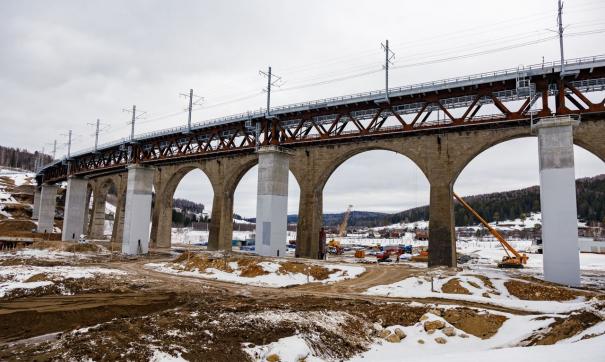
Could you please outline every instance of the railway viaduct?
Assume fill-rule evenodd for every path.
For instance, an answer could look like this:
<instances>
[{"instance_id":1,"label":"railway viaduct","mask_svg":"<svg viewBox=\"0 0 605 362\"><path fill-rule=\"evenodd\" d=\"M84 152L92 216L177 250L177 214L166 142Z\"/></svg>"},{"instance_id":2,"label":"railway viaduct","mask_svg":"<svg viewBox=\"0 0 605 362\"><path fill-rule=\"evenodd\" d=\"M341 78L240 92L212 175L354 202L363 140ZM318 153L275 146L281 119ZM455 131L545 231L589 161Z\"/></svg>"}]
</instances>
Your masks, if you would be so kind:
<instances>
[{"instance_id":1,"label":"railway viaduct","mask_svg":"<svg viewBox=\"0 0 605 362\"><path fill-rule=\"evenodd\" d=\"M257 224L257 252L278 256L285 246L288 169L300 186L296 257L317 258L320 250L319 233L322 223L322 195L324 186L333 171L350 157L369 150L389 150L406 156L420 168L430 184L429 265L456 266L452 187L457 177L474 157L498 143L521 137L539 136L542 197L543 209L548 202L544 197L550 193L573 194L573 200L552 207L559 211L571 205L575 211L575 186L573 178L573 142L605 160L605 56L567 60L563 71L560 63L549 63L391 89L365 93L273 108L136 136L132 139L104 145L95 150L86 150L48 165L39 172L34 216L39 218L39 231L50 231L58 183L68 181L63 239L70 240L85 232L92 237L102 237L106 197L110 188L118 196L112 242L121 244L125 253L146 253L149 247L169 247L173 195L180 180L191 170L198 169L207 175L214 192L208 249L231 250L234 192L241 178L252 166L259 165ZM90 217L86 216L91 196L94 206ZM545 253L550 242L545 238ZM563 174L553 172L572 170Z\"/></svg>"}]
</instances>

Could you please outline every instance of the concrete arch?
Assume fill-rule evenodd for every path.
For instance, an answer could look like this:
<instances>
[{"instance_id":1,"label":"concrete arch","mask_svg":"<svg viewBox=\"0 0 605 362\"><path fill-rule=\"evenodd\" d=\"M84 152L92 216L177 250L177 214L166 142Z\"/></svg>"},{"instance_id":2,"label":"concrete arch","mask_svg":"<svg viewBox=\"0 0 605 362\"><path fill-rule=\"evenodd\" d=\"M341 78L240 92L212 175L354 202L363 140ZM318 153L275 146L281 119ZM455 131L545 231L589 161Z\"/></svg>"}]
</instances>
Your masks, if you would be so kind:
<instances>
[{"instance_id":1,"label":"concrete arch","mask_svg":"<svg viewBox=\"0 0 605 362\"><path fill-rule=\"evenodd\" d=\"M320 252L319 245L319 233L323 222L322 218L323 212L323 191L327 182L338 167L356 155L375 150L392 151L408 159L419 168L426 179L430 182L431 167L434 163L430 157L423 154L423 150L427 149L426 144L435 142L435 136L421 136L414 137L352 143L334 146L315 147L296 150L291 162L291 171L299 181L300 191L299 212L296 255L300 257L317 258Z\"/></svg>"},{"instance_id":2,"label":"concrete arch","mask_svg":"<svg viewBox=\"0 0 605 362\"><path fill-rule=\"evenodd\" d=\"M314 187L316 192L321 192L329 179L336 169L354 156L367 152L379 150L394 152L412 161L422 172L428 180L429 171L426 163L421 154L408 145L407 140L395 139L388 140L353 143L336 146L325 146L326 150L322 148L318 152L316 148L297 152L296 158L305 158L305 152L324 153L330 157L319 157L313 161L314 167L321 170L313 181ZM295 165L290 167L292 172L300 184L304 183L306 171Z\"/></svg>"},{"instance_id":3,"label":"concrete arch","mask_svg":"<svg viewBox=\"0 0 605 362\"><path fill-rule=\"evenodd\" d=\"M159 168L156 170L154 183L155 193L155 198L153 203L152 218L152 228L150 238L151 247L170 248L171 244L172 212L174 195L178 186L184 177L192 171L197 170L201 171L203 175L211 181L212 192L215 193L214 186L207 172L201 163L197 162L174 165Z\"/></svg>"},{"instance_id":4,"label":"concrete arch","mask_svg":"<svg viewBox=\"0 0 605 362\"><path fill-rule=\"evenodd\" d=\"M92 192L93 206L88 228L90 237L97 239L105 239L105 213L107 198L110 191L113 188L116 194L116 211L114 215L114 224L112 229L111 238L112 242L121 241L122 237L120 234L120 224L123 223L123 205L125 201L125 186L122 180L122 175L111 175L93 179L89 182L93 190Z\"/></svg>"},{"instance_id":5,"label":"concrete arch","mask_svg":"<svg viewBox=\"0 0 605 362\"><path fill-rule=\"evenodd\" d=\"M491 132L492 137L478 137L479 142L477 142L473 145L456 160L456 165L455 170L452 176L452 185L456 181L462 171L477 157L484 152L500 144L513 140L523 138L536 137L527 126L519 127L496 131L480 131L483 132ZM605 126L604 122L583 122L574 130L574 144L584 149L593 154L605 162Z\"/></svg>"}]
</instances>

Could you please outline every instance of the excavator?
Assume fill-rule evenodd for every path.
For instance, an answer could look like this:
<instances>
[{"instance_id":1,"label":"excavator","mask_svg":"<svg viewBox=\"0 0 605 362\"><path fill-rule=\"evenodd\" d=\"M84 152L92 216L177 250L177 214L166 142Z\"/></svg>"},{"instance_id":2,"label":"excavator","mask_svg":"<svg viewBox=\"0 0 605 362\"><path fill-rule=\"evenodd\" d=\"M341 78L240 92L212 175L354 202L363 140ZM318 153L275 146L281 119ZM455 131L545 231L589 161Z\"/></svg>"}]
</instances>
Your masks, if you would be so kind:
<instances>
[{"instance_id":1,"label":"excavator","mask_svg":"<svg viewBox=\"0 0 605 362\"><path fill-rule=\"evenodd\" d=\"M485 220L465 201L455 193L453 193L454 198L464 207L480 221L482 225L486 227L490 232L502 245L507 255L503 257L501 262L497 264L499 268L523 268L529 257L525 254L521 254L507 242L499 232L495 229Z\"/></svg>"}]
</instances>

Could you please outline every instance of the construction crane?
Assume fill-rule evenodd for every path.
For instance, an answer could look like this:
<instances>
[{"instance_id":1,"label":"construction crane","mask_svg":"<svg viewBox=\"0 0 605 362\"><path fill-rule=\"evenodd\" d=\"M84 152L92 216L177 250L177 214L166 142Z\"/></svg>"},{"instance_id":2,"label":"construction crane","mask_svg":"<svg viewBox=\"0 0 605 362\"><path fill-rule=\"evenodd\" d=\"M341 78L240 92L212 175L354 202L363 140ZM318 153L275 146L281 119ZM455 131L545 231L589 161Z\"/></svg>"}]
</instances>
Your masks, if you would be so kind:
<instances>
[{"instance_id":1,"label":"construction crane","mask_svg":"<svg viewBox=\"0 0 605 362\"><path fill-rule=\"evenodd\" d=\"M497 264L499 268L523 268L523 265L527 263L528 258L526 254L521 254L508 243L496 229L495 229L485 220L467 203L459 196L455 193L453 193L454 198L458 201L481 222L502 245L507 255L503 257L501 262Z\"/></svg>"},{"instance_id":2,"label":"construction crane","mask_svg":"<svg viewBox=\"0 0 605 362\"><path fill-rule=\"evenodd\" d=\"M338 237L343 237L347 235L347 228L353 205L349 205L346 210L344 215L343 220L339 227Z\"/></svg>"}]
</instances>

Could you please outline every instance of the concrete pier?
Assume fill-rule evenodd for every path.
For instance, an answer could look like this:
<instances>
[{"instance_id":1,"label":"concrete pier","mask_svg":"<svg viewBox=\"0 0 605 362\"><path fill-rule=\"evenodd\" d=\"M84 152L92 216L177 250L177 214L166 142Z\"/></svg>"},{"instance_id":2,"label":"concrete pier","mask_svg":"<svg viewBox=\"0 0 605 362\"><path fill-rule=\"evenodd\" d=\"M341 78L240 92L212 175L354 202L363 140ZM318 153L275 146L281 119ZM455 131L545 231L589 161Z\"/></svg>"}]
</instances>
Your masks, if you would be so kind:
<instances>
[{"instance_id":1,"label":"concrete pier","mask_svg":"<svg viewBox=\"0 0 605 362\"><path fill-rule=\"evenodd\" d=\"M535 127L538 133L540 169L540 195L542 215L542 231L544 262L544 278L548 281L571 286L580 286L580 276L575 179L573 144L573 128L580 123L568 117L555 117L542 119Z\"/></svg>"},{"instance_id":2,"label":"concrete pier","mask_svg":"<svg viewBox=\"0 0 605 362\"><path fill-rule=\"evenodd\" d=\"M78 240L81 234L84 234L84 225L87 212L87 187L88 181L82 178L70 177L67 183L67 187L62 236L62 241L74 240Z\"/></svg>"},{"instance_id":3,"label":"concrete pier","mask_svg":"<svg viewBox=\"0 0 605 362\"><path fill-rule=\"evenodd\" d=\"M255 249L258 254L264 256L284 256L287 242L287 201L288 195L289 155L275 146L265 146L258 151L259 162L258 171L258 182Z\"/></svg>"},{"instance_id":4,"label":"concrete pier","mask_svg":"<svg viewBox=\"0 0 605 362\"><path fill-rule=\"evenodd\" d=\"M34 220L38 220L39 215L40 205L41 189L40 188L36 186L35 189L34 193L34 197L32 213L32 219Z\"/></svg>"},{"instance_id":5,"label":"concrete pier","mask_svg":"<svg viewBox=\"0 0 605 362\"><path fill-rule=\"evenodd\" d=\"M59 187L58 185L46 185L46 184L41 187L40 200L40 207L38 217L38 226L37 231L40 233L53 233L55 211L56 213L56 205L57 191Z\"/></svg>"},{"instance_id":6,"label":"concrete pier","mask_svg":"<svg viewBox=\"0 0 605 362\"><path fill-rule=\"evenodd\" d=\"M123 237L122 248L123 253L132 255L148 253L149 246L150 232L152 197L152 190L154 174L154 168L137 165L128 166L128 178L127 182Z\"/></svg>"}]
</instances>

